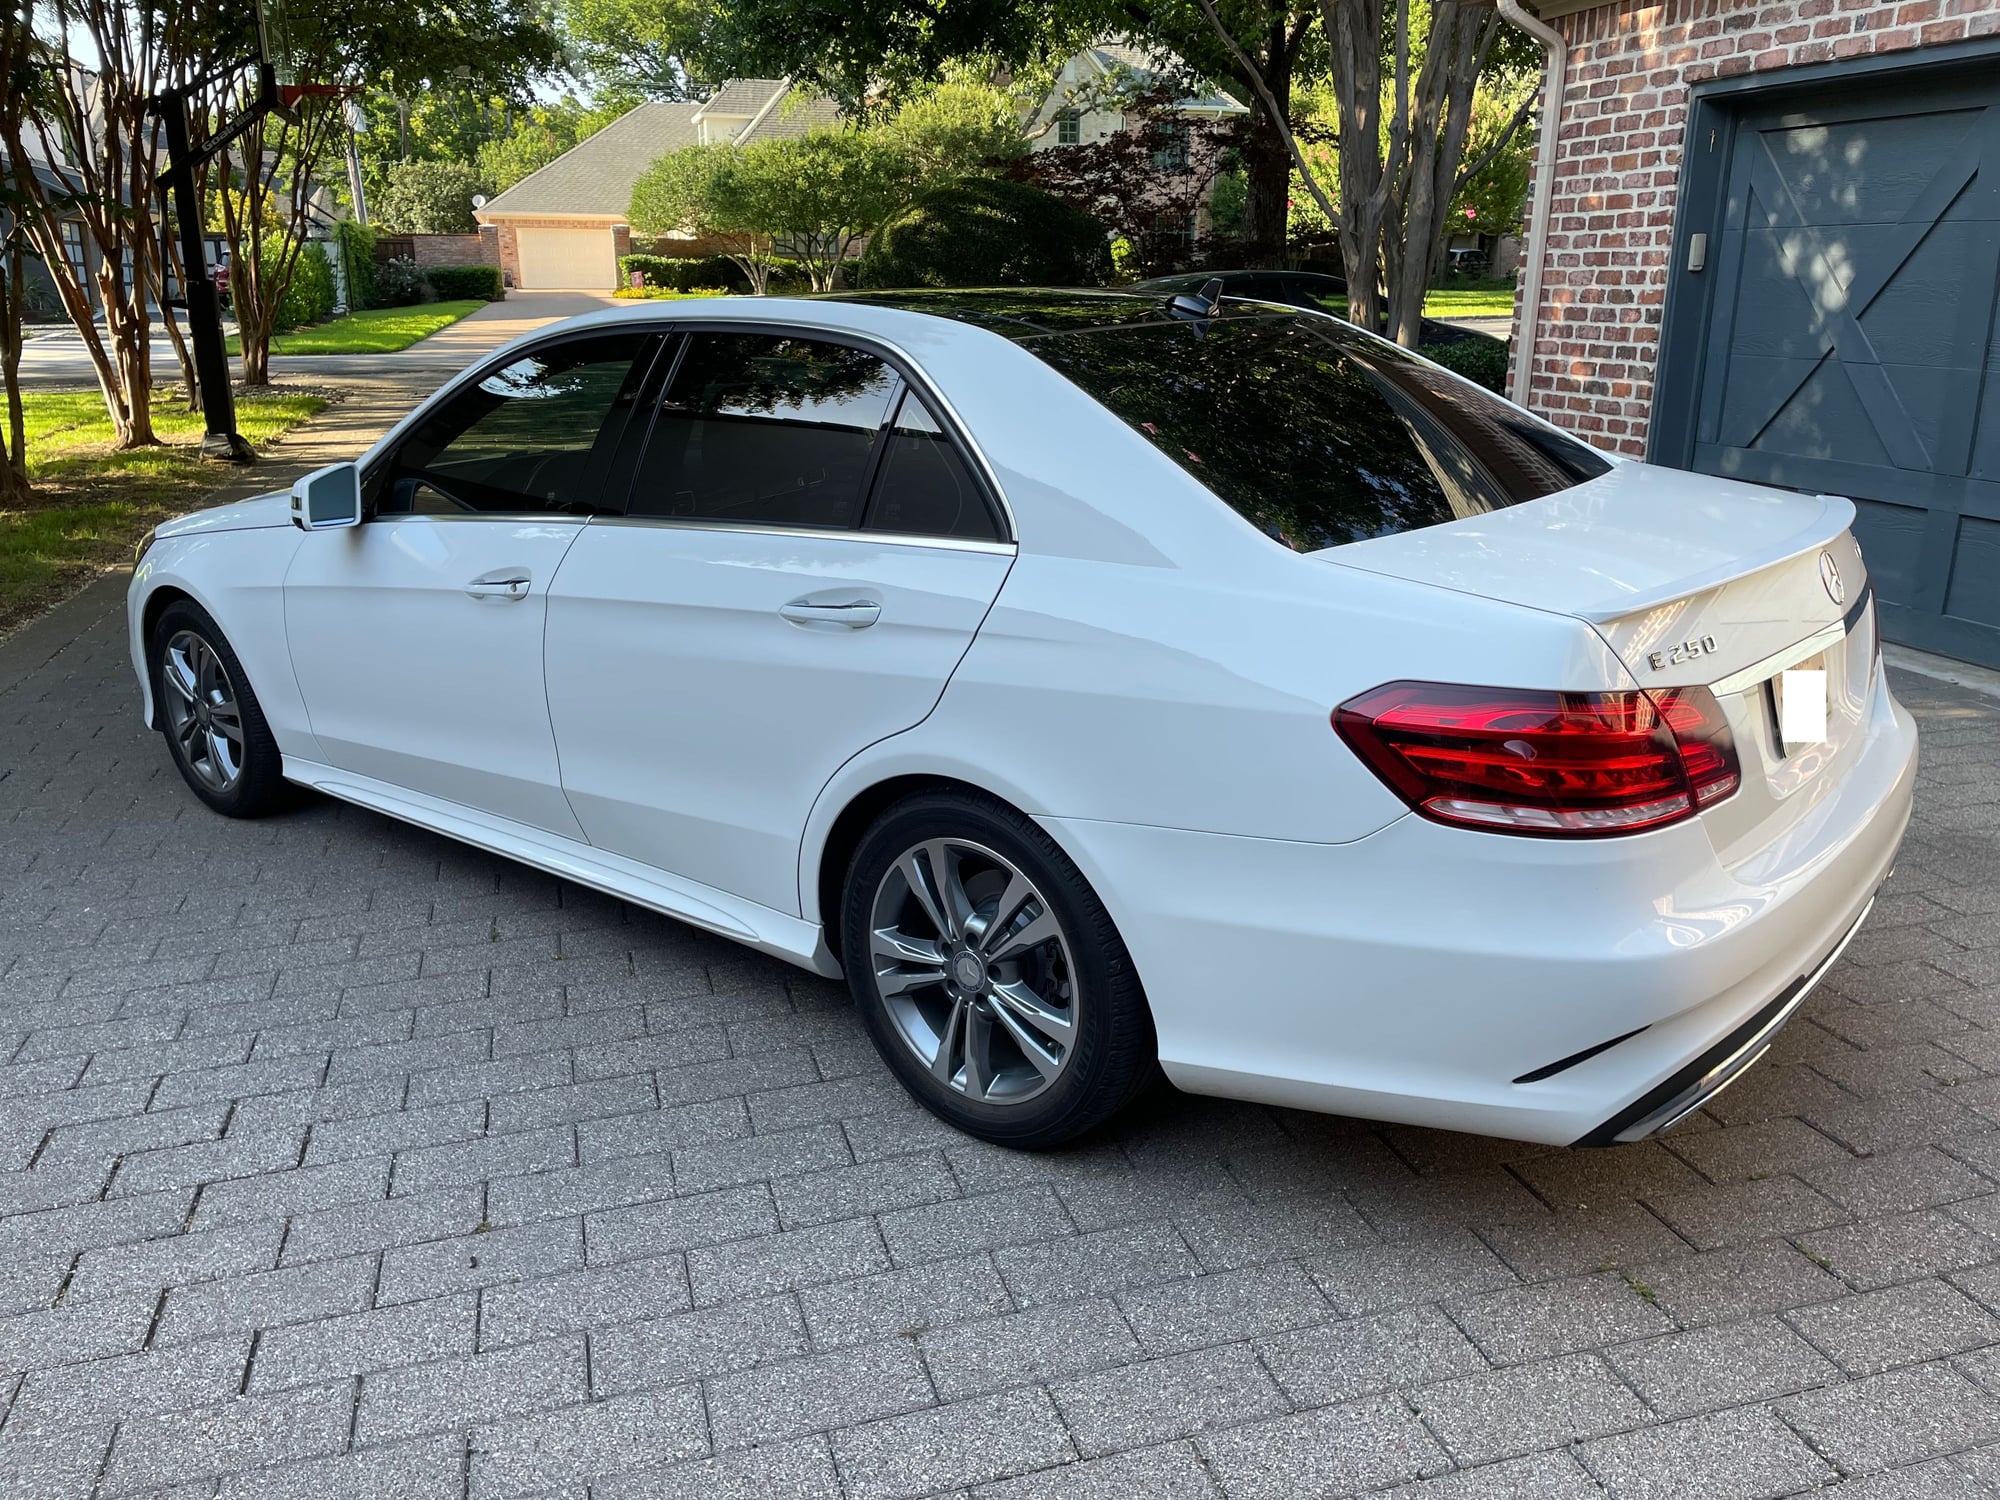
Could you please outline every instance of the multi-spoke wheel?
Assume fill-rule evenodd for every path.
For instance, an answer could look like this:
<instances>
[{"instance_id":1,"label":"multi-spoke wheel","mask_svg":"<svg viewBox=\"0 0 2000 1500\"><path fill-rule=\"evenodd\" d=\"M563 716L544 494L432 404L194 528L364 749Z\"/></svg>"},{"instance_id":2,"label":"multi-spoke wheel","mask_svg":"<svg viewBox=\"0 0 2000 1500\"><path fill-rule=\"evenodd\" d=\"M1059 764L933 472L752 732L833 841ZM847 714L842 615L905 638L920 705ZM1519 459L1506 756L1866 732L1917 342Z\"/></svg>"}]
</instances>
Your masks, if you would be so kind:
<instances>
[{"instance_id":1,"label":"multi-spoke wheel","mask_svg":"<svg viewBox=\"0 0 2000 1500\"><path fill-rule=\"evenodd\" d=\"M160 673L167 733L172 737L183 765L209 790L220 794L232 788L242 775L245 749L240 707L232 681L213 645L191 629L176 631L164 645Z\"/></svg>"},{"instance_id":2,"label":"multi-spoke wheel","mask_svg":"<svg viewBox=\"0 0 2000 1500\"><path fill-rule=\"evenodd\" d=\"M1087 882L1040 828L1003 804L969 796L929 794L892 807L862 839L849 871L842 947L851 987L883 1055L917 1096L952 1124L988 1139L1021 1146L1051 1145L1079 1134L1117 1109L1150 1074L1154 1058L1150 1018L1123 944Z\"/></svg>"},{"instance_id":3,"label":"multi-spoke wheel","mask_svg":"<svg viewBox=\"0 0 2000 1500\"><path fill-rule=\"evenodd\" d=\"M152 628L151 649L158 722L186 782L212 809L234 816L255 816L276 806L283 792L282 759L238 659L212 619L189 600L170 604Z\"/></svg>"}]
</instances>

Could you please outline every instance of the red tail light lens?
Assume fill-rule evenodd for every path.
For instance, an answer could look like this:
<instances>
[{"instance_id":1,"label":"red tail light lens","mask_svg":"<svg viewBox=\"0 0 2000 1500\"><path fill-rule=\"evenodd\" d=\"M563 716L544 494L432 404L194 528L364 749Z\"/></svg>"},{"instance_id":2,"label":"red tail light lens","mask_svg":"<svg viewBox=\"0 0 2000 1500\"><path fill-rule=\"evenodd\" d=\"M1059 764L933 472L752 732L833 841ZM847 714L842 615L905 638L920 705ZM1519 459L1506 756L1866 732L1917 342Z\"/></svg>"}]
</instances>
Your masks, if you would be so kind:
<instances>
[{"instance_id":1,"label":"red tail light lens","mask_svg":"<svg viewBox=\"0 0 2000 1500\"><path fill-rule=\"evenodd\" d=\"M1735 792L1741 779L1733 739L1712 693L1699 687L1646 692L1568 693L1397 681L1354 698L1333 711L1333 727L1371 770L1416 811L1439 822L1500 832L1545 836L1607 836L1659 827L1688 817Z\"/></svg>"}]
</instances>

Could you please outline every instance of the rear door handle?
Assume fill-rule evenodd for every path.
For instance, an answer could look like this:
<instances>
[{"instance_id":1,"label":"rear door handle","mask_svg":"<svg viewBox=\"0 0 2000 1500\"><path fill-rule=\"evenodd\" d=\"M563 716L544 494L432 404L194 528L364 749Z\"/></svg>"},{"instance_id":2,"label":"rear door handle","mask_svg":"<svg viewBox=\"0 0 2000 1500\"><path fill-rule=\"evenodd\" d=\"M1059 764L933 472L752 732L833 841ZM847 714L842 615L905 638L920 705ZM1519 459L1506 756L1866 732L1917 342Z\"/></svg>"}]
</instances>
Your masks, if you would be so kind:
<instances>
[{"instance_id":1,"label":"rear door handle","mask_svg":"<svg viewBox=\"0 0 2000 1500\"><path fill-rule=\"evenodd\" d=\"M878 600L864 597L842 598L808 596L785 604L778 610L781 617L793 623L805 626L824 625L838 628L859 629L873 625L880 618L881 608Z\"/></svg>"},{"instance_id":2,"label":"rear door handle","mask_svg":"<svg viewBox=\"0 0 2000 1500\"><path fill-rule=\"evenodd\" d=\"M531 575L526 569L518 568L497 569L473 579L464 586L467 594L474 598L494 598L506 600L518 600L527 597L531 586Z\"/></svg>"}]
</instances>

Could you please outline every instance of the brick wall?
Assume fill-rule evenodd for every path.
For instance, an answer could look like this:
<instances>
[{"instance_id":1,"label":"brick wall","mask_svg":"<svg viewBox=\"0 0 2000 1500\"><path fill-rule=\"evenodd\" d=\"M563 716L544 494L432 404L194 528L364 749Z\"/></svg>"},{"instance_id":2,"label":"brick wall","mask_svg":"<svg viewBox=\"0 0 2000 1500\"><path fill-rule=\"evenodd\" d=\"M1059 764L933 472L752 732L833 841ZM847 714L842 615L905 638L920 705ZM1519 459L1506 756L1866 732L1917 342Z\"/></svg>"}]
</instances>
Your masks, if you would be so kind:
<instances>
[{"instance_id":1,"label":"brick wall","mask_svg":"<svg viewBox=\"0 0 2000 1500\"><path fill-rule=\"evenodd\" d=\"M1643 455L1664 300L1689 88L1704 80L2000 34L2000 0L1685 0L1622 0L1555 20L1570 46L1542 304L1534 345L1532 407L1609 448Z\"/></svg>"},{"instance_id":2,"label":"brick wall","mask_svg":"<svg viewBox=\"0 0 2000 1500\"><path fill-rule=\"evenodd\" d=\"M420 269L442 266L455 267L498 263L497 259L490 257L483 234L414 234L406 237L411 242L413 258Z\"/></svg>"}]
</instances>

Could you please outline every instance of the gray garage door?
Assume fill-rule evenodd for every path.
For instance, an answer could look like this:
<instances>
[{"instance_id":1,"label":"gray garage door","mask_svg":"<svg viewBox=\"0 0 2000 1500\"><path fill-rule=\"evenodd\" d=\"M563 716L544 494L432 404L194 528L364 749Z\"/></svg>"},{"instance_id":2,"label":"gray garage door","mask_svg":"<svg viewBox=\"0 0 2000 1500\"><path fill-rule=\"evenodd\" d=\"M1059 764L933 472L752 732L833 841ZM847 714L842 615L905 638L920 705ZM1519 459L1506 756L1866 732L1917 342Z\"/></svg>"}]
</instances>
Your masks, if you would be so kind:
<instances>
[{"instance_id":1,"label":"gray garage door","mask_svg":"<svg viewBox=\"0 0 2000 1500\"><path fill-rule=\"evenodd\" d=\"M1682 453L1655 455L1709 472L1855 498L1859 533L1890 637L1963 658L2000 665L2000 216L2000 68L1927 77L1919 72L1825 85L1813 95L1742 96L1689 147L1714 151L1715 192L1691 197L1710 232L1705 257L1683 223L1676 275L1708 282L1699 297L1676 293L1676 319L1699 308L1699 339L1683 339Z\"/></svg>"}]
</instances>

